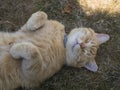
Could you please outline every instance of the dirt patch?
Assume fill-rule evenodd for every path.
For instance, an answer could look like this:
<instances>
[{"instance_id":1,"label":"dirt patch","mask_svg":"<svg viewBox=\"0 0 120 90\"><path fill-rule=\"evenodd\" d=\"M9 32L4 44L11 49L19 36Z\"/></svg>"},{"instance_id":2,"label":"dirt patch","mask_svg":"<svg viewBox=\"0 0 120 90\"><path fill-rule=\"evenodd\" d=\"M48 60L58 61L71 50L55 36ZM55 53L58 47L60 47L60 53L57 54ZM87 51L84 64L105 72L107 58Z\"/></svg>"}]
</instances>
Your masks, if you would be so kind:
<instances>
[{"instance_id":1,"label":"dirt patch","mask_svg":"<svg viewBox=\"0 0 120 90\"><path fill-rule=\"evenodd\" d=\"M29 90L81 90L119 90L120 88L120 37L120 18L119 9L118 9L120 5L119 0L109 0L114 2L112 7L108 5L111 9L107 8L107 10L96 9L99 5L95 8L95 12L94 9L90 8L90 6L89 2L96 1L94 0L28 0L23 0L25 1L19 0L0 0L0 29L3 31L13 31L18 30L18 28L24 24L31 14L39 10L43 10L44 11L48 14L49 18L50 19L54 19L59 21L65 25L66 27L66 32L70 32L72 28L81 27L90 27L92 28L97 32L110 34L110 40L106 43L100 46L100 48L96 57L96 60L99 67L99 69L97 73L93 73L83 68L79 69L68 67L65 66L61 71L48 80L43 84L39 87ZM99 3L103 0L98 0L97 4L98 3ZM89 8L84 6L89 5ZM113 9L114 13L111 13ZM26 90L28 89L23 89Z\"/></svg>"}]
</instances>

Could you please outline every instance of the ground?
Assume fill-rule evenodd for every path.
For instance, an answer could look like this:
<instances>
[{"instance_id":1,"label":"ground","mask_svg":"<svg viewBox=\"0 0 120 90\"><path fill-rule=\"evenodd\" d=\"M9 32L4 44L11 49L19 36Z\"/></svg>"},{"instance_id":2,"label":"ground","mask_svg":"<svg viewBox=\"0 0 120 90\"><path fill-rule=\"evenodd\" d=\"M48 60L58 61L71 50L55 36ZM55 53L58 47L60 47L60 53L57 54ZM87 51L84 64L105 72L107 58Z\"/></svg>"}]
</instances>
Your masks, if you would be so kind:
<instances>
[{"instance_id":1,"label":"ground","mask_svg":"<svg viewBox=\"0 0 120 90\"><path fill-rule=\"evenodd\" d=\"M106 33L110 35L110 40L106 43L100 46L96 57L96 61L99 67L99 68L98 72L94 73L87 70L83 68L79 69L74 68L65 66L56 74L51 78L38 87L31 89L30 90L120 90L120 1L118 0L0 0L0 30L3 31L9 31L9 32L18 30L27 20L30 16L33 13L39 10L45 11L48 15L50 19L54 19L59 21L65 25L66 27L66 32L69 33L73 28L80 27L88 27L93 28L96 32L101 33ZM23 90L28 90L30 89L24 89L23 87Z\"/></svg>"}]
</instances>

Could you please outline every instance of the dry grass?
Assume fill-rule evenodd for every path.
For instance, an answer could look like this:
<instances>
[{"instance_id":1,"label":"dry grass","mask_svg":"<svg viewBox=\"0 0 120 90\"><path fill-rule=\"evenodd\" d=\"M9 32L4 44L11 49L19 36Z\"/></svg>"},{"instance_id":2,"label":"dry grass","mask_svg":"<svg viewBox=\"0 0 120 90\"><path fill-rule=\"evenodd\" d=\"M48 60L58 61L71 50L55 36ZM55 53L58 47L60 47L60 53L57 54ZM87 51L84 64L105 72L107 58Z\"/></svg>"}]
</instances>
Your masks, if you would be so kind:
<instances>
[{"instance_id":1,"label":"dry grass","mask_svg":"<svg viewBox=\"0 0 120 90\"><path fill-rule=\"evenodd\" d=\"M29 17L35 10L36 12L34 4L34 0L28 0L30 1L26 0L22 1L23 0L0 0L0 29L3 31L10 31L14 30L12 31L18 30L19 27L22 26Z\"/></svg>"},{"instance_id":2,"label":"dry grass","mask_svg":"<svg viewBox=\"0 0 120 90\"><path fill-rule=\"evenodd\" d=\"M112 15L119 12L120 14L120 0L78 0L79 4L83 6L82 7L86 13L86 14L98 12L98 11L102 13L107 12L107 14L111 15L112 13Z\"/></svg>"},{"instance_id":3,"label":"dry grass","mask_svg":"<svg viewBox=\"0 0 120 90\"><path fill-rule=\"evenodd\" d=\"M68 67L67 66L63 67L63 69L51 78L38 87L30 90L120 90L120 37L120 1L118 0L28 0L23 0L25 1L19 0L0 0L0 29L4 31L9 31L16 30L22 25L23 25L28 18L31 14L32 13L38 11L36 10L41 10L45 11L48 15L50 19L55 19L63 23L66 27L66 32L70 32L71 29L77 27L83 26L84 27L89 27L93 28L96 32L105 33L109 34L111 38L110 39L107 43L102 45L98 51L96 58L97 63L99 67L99 69L97 73L93 73L83 68L79 69ZM27 89L22 89L25 90L29 90Z\"/></svg>"}]
</instances>

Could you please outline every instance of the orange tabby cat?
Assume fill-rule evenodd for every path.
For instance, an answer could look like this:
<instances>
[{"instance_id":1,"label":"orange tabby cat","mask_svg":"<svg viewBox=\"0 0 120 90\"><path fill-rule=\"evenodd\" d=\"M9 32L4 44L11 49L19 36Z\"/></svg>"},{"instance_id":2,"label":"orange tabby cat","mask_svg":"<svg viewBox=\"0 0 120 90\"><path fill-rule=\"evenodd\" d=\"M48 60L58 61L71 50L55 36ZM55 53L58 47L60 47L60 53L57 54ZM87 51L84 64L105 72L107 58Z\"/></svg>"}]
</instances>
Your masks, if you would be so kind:
<instances>
[{"instance_id":1,"label":"orange tabby cat","mask_svg":"<svg viewBox=\"0 0 120 90\"><path fill-rule=\"evenodd\" d=\"M92 29L88 28L81 28L73 29L67 37L66 41L63 36L65 36L64 25L63 25L57 21L52 20L48 20L47 17L46 13L42 12L38 12L34 13L27 22L21 29L16 32L12 33L7 33L1 32L0 35L0 90L14 90L12 89L19 87L17 86L28 87L26 88L37 86L37 85L53 75L54 74L59 70L60 70L63 65L66 64L69 66L78 67L85 67L89 70L93 71L97 71L97 66L94 59L98 48L101 43L106 42L109 38L109 36L105 34L96 34Z\"/></svg>"}]
</instances>

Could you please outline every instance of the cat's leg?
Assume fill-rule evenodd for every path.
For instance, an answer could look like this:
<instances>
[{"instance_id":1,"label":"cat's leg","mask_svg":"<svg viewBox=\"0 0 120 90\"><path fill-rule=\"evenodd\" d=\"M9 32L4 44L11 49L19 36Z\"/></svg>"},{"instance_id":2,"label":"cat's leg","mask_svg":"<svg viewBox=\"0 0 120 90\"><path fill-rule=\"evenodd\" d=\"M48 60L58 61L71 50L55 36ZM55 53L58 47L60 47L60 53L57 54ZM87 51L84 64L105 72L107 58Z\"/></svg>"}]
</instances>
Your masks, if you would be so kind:
<instances>
[{"instance_id":1,"label":"cat's leg","mask_svg":"<svg viewBox=\"0 0 120 90\"><path fill-rule=\"evenodd\" d=\"M32 14L31 16L23 27L21 27L21 30L36 30L43 26L45 23L47 19L47 14L41 11L39 11L37 12Z\"/></svg>"},{"instance_id":2,"label":"cat's leg","mask_svg":"<svg viewBox=\"0 0 120 90\"><path fill-rule=\"evenodd\" d=\"M31 43L27 42L21 42L23 43L18 43L13 45L11 48L10 53L14 59L15 57L16 61L18 58L18 60L21 59L22 61L21 66L22 72L26 78L30 79L34 80L33 79L37 77L39 69L40 70L41 69L42 59L41 55L37 47Z\"/></svg>"}]
</instances>

